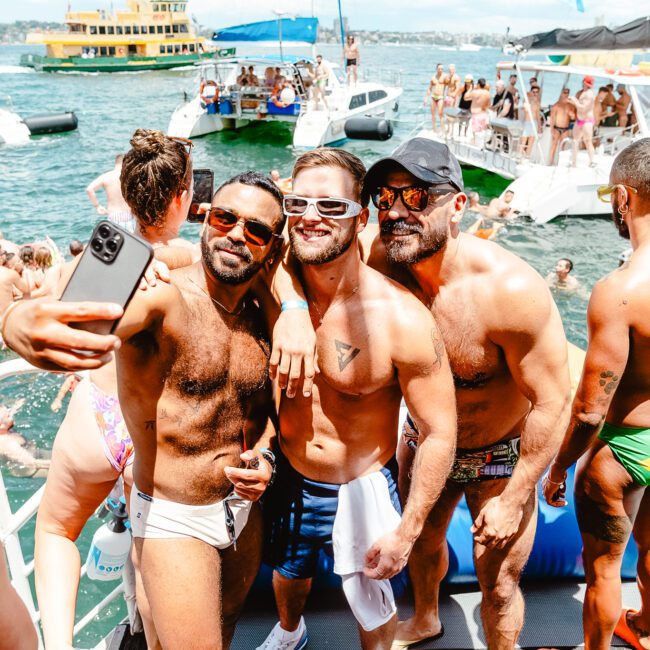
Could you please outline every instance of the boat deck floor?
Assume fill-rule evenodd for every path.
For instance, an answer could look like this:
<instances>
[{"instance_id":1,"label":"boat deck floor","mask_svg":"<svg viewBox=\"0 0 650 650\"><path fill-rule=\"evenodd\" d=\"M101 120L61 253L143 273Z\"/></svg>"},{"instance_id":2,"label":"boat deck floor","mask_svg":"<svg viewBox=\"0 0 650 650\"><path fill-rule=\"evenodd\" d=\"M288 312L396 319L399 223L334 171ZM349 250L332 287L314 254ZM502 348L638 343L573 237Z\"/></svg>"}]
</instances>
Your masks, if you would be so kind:
<instances>
[{"instance_id":1,"label":"boat deck floor","mask_svg":"<svg viewBox=\"0 0 650 650\"><path fill-rule=\"evenodd\" d=\"M585 585L574 581L556 581L542 583L528 582L522 585L526 603L526 622L519 639L520 648L562 650L582 647L583 641L581 619ZM480 595L475 586L450 585L445 587L441 595L440 614L445 626L445 635L438 640L412 646L414 650L458 650L487 648L480 623ZM307 648L313 650L332 648L336 650L354 650L360 647L356 624L341 593L332 589L315 592L310 596L305 614L305 618L310 639ZM277 620L273 597L269 590L250 597L239 624L230 650L254 650L265 638ZM623 587L623 602L627 607L638 608L641 604L636 582L624 582ZM397 602L402 619L412 614L412 598L408 594ZM124 650L145 647L124 644L109 647ZM611 647L630 647L615 636Z\"/></svg>"}]
</instances>

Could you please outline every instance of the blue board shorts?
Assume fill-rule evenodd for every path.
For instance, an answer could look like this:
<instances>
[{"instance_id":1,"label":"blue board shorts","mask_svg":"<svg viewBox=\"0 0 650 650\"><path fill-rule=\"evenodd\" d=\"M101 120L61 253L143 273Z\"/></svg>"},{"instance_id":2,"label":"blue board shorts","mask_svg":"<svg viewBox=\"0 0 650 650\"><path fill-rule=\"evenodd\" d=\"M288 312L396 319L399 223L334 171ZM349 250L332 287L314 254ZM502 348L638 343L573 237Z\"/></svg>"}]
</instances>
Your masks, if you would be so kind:
<instances>
[{"instance_id":1,"label":"blue board shorts","mask_svg":"<svg viewBox=\"0 0 650 650\"><path fill-rule=\"evenodd\" d=\"M288 579L302 579L315 577L319 555L321 549L333 558L332 532L337 509L340 484L318 482L305 478L294 469L283 455L278 453L276 480L265 495L263 505L265 525L264 561ZM400 515L402 511L397 488L398 465L394 457L380 470L387 480L391 502Z\"/></svg>"}]
</instances>

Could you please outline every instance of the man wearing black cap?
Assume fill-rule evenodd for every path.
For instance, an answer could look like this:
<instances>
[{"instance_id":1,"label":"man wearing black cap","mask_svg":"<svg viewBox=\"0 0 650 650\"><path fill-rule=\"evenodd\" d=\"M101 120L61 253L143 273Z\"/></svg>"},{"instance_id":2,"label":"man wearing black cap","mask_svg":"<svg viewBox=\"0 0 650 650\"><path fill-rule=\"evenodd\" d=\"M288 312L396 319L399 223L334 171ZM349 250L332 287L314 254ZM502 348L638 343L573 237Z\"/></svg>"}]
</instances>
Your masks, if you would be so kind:
<instances>
[{"instance_id":1,"label":"man wearing black cap","mask_svg":"<svg viewBox=\"0 0 650 650\"><path fill-rule=\"evenodd\" d=\"M569 388L566 341L561 320L544 280L522 260L497 245L460 232L459 224L467 202L459 163L444 144L417 137L401 145L393 154L370 167L363 188L378 209L379 235L369 242L369 263L406 284L430 308L440 328L454 375L458 413L458 447L454 464L442 494L430 514L409 561L415 598L415 616L399 624L393 648L404 648L423 639L443 633L438 614L438 589L449 567L445 533L455 507L464 493L474 521L475 568L483 594L481 612L488 648L513 648L523 624L524 602L517 583L532 546L536 524L536 484L558 446L568 418ZM419 436L416 424L407 419L398 451L401 494L408 494L409 473Z\"/></svg>"}]
</instances>

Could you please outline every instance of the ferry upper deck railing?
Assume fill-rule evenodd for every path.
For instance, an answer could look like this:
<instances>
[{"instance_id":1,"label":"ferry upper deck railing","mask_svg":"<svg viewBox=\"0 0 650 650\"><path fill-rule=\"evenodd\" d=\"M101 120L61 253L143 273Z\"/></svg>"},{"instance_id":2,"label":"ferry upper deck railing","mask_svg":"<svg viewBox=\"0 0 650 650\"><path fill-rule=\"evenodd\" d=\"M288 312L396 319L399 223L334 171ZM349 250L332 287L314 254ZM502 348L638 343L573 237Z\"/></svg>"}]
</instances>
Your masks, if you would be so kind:
<instances>
[{"instance_id":1,"label":"ferry upper deck railing","mask_svg":"<svg viewBox=\"0 0 650 650\"><path fill-rule=\"evenodd\" d=\"M37 631L40 650L44 647L39 623L40 615L33 596L29 578L34 571L34 560L26 563L19 536L19 532L37 512L46 486L42 486L18 508L17 512L12 512L3 477L0 470L0 540L4 546L12 584L26 606ZM0 382L6 379L27 374L37 374L46 372L19 358L0 363ZM122 582L88 612L74 625L74 636L82 631L94 618L97 614L105 608L123 592ZM106 642L102 641L96 646L95 650L106 648ZM81 569L81 577L86 573L85 564Z\"/></svg>"}]
</instances>

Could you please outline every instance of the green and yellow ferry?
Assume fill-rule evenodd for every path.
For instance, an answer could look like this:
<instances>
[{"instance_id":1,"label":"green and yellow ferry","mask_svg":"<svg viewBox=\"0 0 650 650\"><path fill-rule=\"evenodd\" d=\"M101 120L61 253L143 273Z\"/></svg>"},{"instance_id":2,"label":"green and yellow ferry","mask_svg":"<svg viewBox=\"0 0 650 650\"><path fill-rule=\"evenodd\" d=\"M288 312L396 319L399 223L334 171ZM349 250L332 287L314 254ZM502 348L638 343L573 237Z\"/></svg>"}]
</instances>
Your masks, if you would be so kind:
<instances>
[{"instance_id":1,"label":"green and yellow ferry","mask_svg":"<svg viewBox=\"0 0 650 650\"><path fill-rule=\"evenodd\" d=\"M65 20L67 31L55 32L35 32L28 34L26 43L46 45L46 56L26 54L21 57L21 65L44 71L116 72L167 69L187 65L203 59L234 54L233 48L226 51L206 47L203 37L196 36L186 12L187 2L168 2L161 0L127 0L127 10L111 13L104 10L73 12L66 13Z\"/></svg>"}]
</instances>

